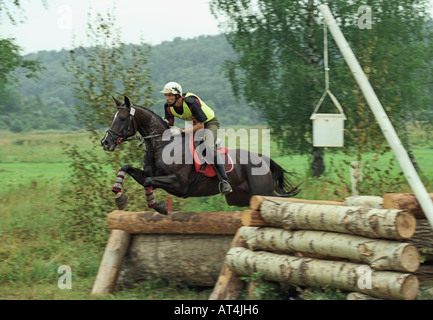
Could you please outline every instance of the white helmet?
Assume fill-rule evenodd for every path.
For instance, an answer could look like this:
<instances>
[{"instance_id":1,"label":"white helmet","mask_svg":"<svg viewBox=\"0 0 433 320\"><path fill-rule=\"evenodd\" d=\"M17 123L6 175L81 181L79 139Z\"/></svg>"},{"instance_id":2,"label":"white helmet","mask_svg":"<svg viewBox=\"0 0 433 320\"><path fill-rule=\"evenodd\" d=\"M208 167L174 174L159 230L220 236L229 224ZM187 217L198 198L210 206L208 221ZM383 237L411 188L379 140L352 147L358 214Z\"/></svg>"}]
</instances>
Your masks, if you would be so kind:
<instances>
[{"instance_id":1,"label":"white helmet","mask_svg":"<svg viewBox=\"0 0 433 320\"><path fill-rule=\"evenodd\" d=\"M169 93L171 93L175 95L177 94L182 95L182 89L181 85L175 82L168 82L164 87L162 91L159 92L164 94Z\"/></svg>"}]
</instances>

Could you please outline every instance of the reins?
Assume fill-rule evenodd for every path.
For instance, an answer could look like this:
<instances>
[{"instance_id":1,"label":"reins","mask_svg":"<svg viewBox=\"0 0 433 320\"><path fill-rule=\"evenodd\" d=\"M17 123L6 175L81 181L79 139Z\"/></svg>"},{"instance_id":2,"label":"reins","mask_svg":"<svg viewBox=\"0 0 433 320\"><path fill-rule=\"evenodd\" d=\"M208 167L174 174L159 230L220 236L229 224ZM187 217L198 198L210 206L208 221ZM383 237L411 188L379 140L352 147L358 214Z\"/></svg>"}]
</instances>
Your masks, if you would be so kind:
<instances>
[{"instance_id":1,"label":"reins","mask_svg":"<svg viewBox=\"0 0 433 320\"><path fill-rule=\"evenodd\" d=\"M128 123L121 133L115 131L110 128L107 132L108 134L113 135L115 136L116 140L116 145L118 145L124 142L128 141L132 141L136 140L140 142L140 146L144 145L145 140L148 140L160 137L164 134L157 134L145 136L138 136L131 138L126 138L126 134L130 131L131 126L131 122L132 124L134 132L134 135L136 135L138 131L136 127L136 124L134 120L135 110L135 109L132 103L130 108L128 108L124 106L118 106L117 109L124 109L129 111L130 115L128 119ZM152 150L144 150L147 152L153 151L159 149L157 148L156 148Z\"/></svg>"}]
</instances>

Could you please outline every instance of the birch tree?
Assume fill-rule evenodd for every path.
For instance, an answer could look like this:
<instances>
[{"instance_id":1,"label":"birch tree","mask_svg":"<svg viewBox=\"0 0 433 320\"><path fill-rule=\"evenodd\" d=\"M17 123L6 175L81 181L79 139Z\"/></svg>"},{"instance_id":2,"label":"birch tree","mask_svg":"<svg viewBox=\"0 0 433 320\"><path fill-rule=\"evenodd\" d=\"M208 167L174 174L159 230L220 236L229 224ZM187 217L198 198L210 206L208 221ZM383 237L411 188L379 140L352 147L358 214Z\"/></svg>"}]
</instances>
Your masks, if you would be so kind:
<instances>
[{"instance_id":1,"label":"birch tree","mask_svg":"<svg viewBox=\"0 0 433 320\"><path fill-rule=\"evenodd\" d=\"M243 97L256 109L262 112L284 152L288 154L312 154L311 170L313 176L319 176L324 172L323 149L312 147L311 138L312 126L310 117L324 89L323 62L323 30L322 19L317 8L321 1L311 0L286 1L282 0L211 0L212 13L220 20L220 27L237 54L237 58L226 62L225 73L232 85L232 89L238 97ZM426 39L431 39L432 31L427 29L429 0L401 0L397 1L370 0L366 1L333 1L328 4L357 56L368 65L363 66L387 111L392 115L397 127L411 115L429 105L426 96L426 80L431 72L431 46ZM382 139L364 100L360 98L351 75L334 43L329 38L331 89L340 101L345 101L345 113L350 117L361 116L364 121L360 123L356 121L348 122L347 133L354 133L355 140L346 139L348 146L363 142L366 150L375 148L376 141ZM334 112L332 103L325 100L322 112ZM369 136L361 141L356 138L362 130L372 132ZM363 6L370 10L359 10Z\"/></svg>"}]
</instances>

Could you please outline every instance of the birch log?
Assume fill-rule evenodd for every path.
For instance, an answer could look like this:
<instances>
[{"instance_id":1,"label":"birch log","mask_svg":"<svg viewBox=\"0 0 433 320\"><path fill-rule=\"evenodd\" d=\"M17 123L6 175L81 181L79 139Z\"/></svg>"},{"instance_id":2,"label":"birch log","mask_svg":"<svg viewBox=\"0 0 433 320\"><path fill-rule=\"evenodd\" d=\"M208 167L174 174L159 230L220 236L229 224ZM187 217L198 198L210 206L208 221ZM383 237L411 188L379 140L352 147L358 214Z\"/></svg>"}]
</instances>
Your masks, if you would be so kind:
<instances>
[{"instance_id":1,"label":"birch log","mask_svg":"<svg viewBox=\"0 0 433 320\"><path fill-rule=\"evenodd\" d=\"M410 274L387 271L378 271L370 269L364 265L345 262L331 261L290 256L260 251L255 252L241 247L230 248L226 256L227 265L235 273L242 276L249 276L256 272L261 273L264 280L281 282L295 285L311 287L316 285L327 284L332 287L344 290L361 292L377 298L413 300L417 297L419 286L418 280L415 276Z\"/></svg>"},{"instance_id":2,"label":"birch log","mask_svg":"<svg viewBox=\"0 0 433 320\"><path fill-rule=\"evenodd\" d=\"M356 292L352 292L347 295L346 300L382 300L380 299L371 297L371 296L362 293Z\"/></svg>"},{"instance_id":3,"label":"birch log","mask_svg":"<svg viewBox=\"0 0 433 320\"><path fill-rule=\"evenodd\" d=\"M260 208L260 212L261 218L272 226L288 229L314 230L329 231L359 235L374 238L397 239L408 239L414 234L416 227L416 220L411 213L395 209L382 209L366 208L354 206L327 206L311 204L291 203L286 202L264 201Z\"/></svg>"},{"instance_id":4,"label":"birch log","mask_svg":"<svg viewBox=\"0 0 433 320\"><path fill-rule=\"evenodd\" d=\"M353 196L345 199L344 204L347 206L358 206L372 208L383 209L383 198L379 196Z\"/></svg>"},{"instance_id":5,"label":"birch log","mask_svg":"<svg viewBox=\"0 0 433 320\"><path fill-rule=\"evenodd\" d=\"M293 231L271 228L241 227L240 232L241 236L246 240L249 249L254 250L274 251L294 254L298 252L314 254L348 259L353 262L369 264L368 265L377 270L391 270L409 272L413 272L417 270L419 266L419 256L417 248L411 244L385 240L371 239L359 236L319 231Z\"/></svg>"}]
</instances>

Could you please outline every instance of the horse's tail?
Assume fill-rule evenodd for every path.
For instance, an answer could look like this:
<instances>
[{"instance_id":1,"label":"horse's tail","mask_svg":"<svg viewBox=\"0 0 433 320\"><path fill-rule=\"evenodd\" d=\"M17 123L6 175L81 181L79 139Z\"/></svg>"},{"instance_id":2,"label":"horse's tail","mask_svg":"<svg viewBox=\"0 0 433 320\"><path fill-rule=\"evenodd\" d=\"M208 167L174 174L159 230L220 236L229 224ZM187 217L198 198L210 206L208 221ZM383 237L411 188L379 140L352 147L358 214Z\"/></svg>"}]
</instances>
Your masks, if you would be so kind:
<instances>
[{"instance_id":1,"label":"horse's tail","mask_svg":"<svg viewBox=\"0 0 433 320\"><path fill-rule=\"evenodd\" d=\"M289 179L289 177L292 177L296 174L285 170L279 165L274 161L270 158L270 168L272 175L274 183L274 187L276 192L278 196L285 197L292 197L296 195L301 191L300 186L301 183L295 186Z\"/></svg>"}]
</instances>

